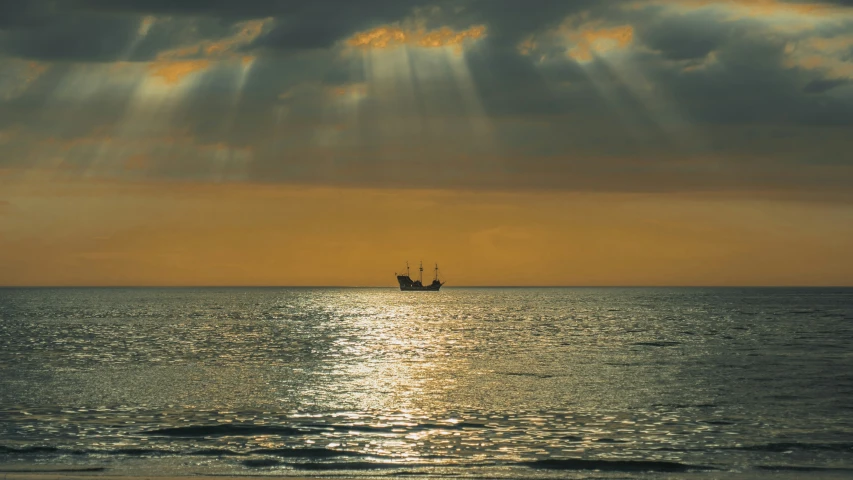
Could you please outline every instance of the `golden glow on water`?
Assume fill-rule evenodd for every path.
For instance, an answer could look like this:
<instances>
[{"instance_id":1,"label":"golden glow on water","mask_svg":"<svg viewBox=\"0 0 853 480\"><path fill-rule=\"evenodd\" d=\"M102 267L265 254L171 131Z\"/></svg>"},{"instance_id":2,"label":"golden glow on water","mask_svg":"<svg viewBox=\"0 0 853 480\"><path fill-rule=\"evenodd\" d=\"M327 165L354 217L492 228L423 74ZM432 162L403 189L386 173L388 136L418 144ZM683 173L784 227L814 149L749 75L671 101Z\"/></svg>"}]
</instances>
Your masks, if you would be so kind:
<instances>
[{"instance_id":1,"label":"golden glow on water","mask_svg":"<svg viewBox=\"0 0 853 480\"><path fill-rule=\"evenodd\" d=\"M107 457L117 472L139 467L129 455L140 455L149 471L282 474L297 471L361 472L400 468L518 478L542 473L540 469L605 470L623 473L690 468L694 465L742 469L768 460L785 465L810 460L846 466L844 399L833 384L814 380L837 368L836 352L850 334L837 323L849 310L850 289L457 289L417 295L388 289L230 289L57 289L0 291L2 301L22 320L4 325L0 345L0 366L16 358L16 367L1 379L0 399L4 422L17 425L11 440L26 447L47 434L61 447L74 446L76 465L100 465ZM807 337L795 332L804 318L812 328ZM779 437L785 437L791 453L778 451ZM790 413L808 409L808 423ZM824 353L816 345L833 345Z\"/></svg>"}]
</instances>

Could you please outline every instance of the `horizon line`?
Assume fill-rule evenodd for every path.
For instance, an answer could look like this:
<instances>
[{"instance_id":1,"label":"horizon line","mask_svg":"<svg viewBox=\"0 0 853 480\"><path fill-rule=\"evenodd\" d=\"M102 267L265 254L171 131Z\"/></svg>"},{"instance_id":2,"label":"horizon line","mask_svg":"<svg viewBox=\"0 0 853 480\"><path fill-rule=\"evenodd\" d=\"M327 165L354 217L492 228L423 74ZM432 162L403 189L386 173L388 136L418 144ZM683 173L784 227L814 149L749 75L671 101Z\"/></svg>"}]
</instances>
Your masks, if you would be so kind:
<instances>
[{"instance_id":1,"label":"horizon line","mask_svg":"<svg viewBox=\"0 0 853 480\"><path fill-rule=\"evenodd\" d=\"M0 285L0 289L10 289L19 288L23 289L48 288L173 288L262 288L303 289L341 289L345 288L358 289L390 289L399 290L398 286L375 285L371 286L333 285L147 285L142 284L138 285ZM527 288L531 289L540 288L853 288L853 284L849 285L796 285L789 285L469 285L445 286L441 288L457 289L470 288Z\"/></svg>"}]
</instances>

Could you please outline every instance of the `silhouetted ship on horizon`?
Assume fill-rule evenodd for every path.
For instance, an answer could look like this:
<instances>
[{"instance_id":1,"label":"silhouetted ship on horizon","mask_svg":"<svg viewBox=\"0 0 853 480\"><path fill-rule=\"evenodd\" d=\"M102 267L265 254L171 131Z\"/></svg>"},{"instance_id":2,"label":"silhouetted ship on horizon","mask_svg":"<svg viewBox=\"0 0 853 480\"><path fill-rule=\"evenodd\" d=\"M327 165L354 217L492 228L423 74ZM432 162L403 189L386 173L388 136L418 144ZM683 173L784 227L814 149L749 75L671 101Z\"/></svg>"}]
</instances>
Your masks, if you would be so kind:
<instances>
[{"instance_id":1,"label":"silhouetted ship on horizon","mask_svg":"<svg viewBox=\"0 0 853 480\"><path fill-rule=\"evenodd\" d=\"M404 275L395 273L401 291L438 291L443 284L439 279L438 274L438 267L436 263L435 268L435 272L434 279L430 285L423 285L422 279L423 271L423 266L421 261L419 271L419 279L414 281L410 278L408 261L406 264L406 274Z\"/></svg>"}]
</instances>

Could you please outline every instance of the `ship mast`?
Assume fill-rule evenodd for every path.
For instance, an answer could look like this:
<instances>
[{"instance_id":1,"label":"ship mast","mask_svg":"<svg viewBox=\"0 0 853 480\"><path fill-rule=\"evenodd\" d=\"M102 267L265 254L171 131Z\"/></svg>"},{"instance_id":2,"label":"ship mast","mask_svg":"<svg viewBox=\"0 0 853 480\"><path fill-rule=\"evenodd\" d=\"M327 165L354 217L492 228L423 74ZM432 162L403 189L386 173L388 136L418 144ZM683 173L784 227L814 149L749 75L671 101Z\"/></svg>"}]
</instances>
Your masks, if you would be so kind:
<instances>
[{"instance_id":1,"label":"ship mast","mask_svg":"<svg viewBox=\"0 0 853 480\"><path fill-rule=\"evenodd\" d=\"M436 262L435 265L435 272L434 281L437 281L438 279L438 267Z\"/></svg>"},{"instance_id":2,"label":"ship mast","mask_svg":"<svg viewBox=\"0 0 853 480\"><path fill-rule=\"evenodd\" d=\"M409 264L407 260L406 264L407 270L406 269L407 275L406 275L409 279L410 277Z\"/></svg>"},{"instance_id":3,"label":"ship mast","mask_svg":"<svg viewBox=\"0 0 853 480\"><path fill-rule=\"evenodd\" d=\"M420 262L419 273L419 281L422 285L422 278L423 268L422 261Z\"/></svg>"}]
</instances>

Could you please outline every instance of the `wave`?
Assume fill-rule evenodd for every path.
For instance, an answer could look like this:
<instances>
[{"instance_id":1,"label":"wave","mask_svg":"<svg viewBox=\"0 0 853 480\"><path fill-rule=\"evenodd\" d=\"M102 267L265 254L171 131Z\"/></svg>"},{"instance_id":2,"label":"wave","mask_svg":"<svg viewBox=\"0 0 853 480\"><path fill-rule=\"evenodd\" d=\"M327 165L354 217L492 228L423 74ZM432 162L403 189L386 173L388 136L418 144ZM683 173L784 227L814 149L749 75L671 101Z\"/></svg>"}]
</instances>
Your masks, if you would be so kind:
<instances>
[{"instance_id":1,"label":"wave","mask_svg":"<svg viewBox=\"0 0 853 480\"><path fill-rule=\"evenodd\" d=\"M694 404L682 404L676 403L668 404L660 403L652 404L652 407L663 407L675 409L703 408L716 408L719 406L715 404L706 403Z\"/></svg>"},{"instance_id":2,"label":"wave","mask_svg":"<svg viewBox=\"0 0 853 480\"><path fill-rule=\"evenodd\" d=\"M274 459L248 459L241 462L244 466L260 468L267 467L282 465L284 462Z\"/></svg>"},{"instance_id":3,"label":"wave","mask_svg":"<svg viewBox=\"0 0 853 480\"><path fill-rule=\"evenodd\" d=\"M853 443L849 442L823 443L778 442L765 444L735 447L731 448L737 450L774 452L783 452L791 450L824 451L846 451L853 452Z\"/></svg>"},{"instance_id":4,"label":"wave","mask_svg":"<svg viewBox=\"0 0 853 480\"><path fill-rule=\"evenodd\" d=\"M530 377L544 379L548 379L558 377L558 375L546 374L533 373L519 372L495 372L500 375Z\"/></svg>"},{"instance_id":5,"label":"wave","mask_svg":"<svg viewBox=\"0 0 853 480\"><path fill-rule=\"evenodd\" d=\"M778 471L807 472L853 472L853 468L835 467L800 466L767 465L759 465L754 468L761 470Z\"/></svg>"},{"instance_id":6,"label":"wave","mask_svg":"<svg viewBox=\"0 0 853 480\"><path fill-rule=\"evenodd\" d=\"M667 347L671 346L680 345L680 342L670 341L652 341L650 342L637 342L630 344L636 346L646 346L663 347Z\"/></svg>"},{"instance_id":7,"label":"wave","mask_svg":"<svg viewBox=\"0 0 853 480\"><path fill-rule=\"evenodd\" d=\"M361 461L359 462L333 462L311 463L286 463L289 467L300 470L310 470L314 471L321 470L358 470L391 469L405 469L429 467L435 467L435 464L416 463L375 462Z\"/></svg>"},{"instance_id":8,"label":"wave","mask_svg":"<svg viewBox=\"0 0 853 480\"><path fill-rule=\"evenodd\" d=\"M339 450L324 448L271 448L267 449L257 449L248 451L247 454L266 455L270 455L282 457L326 458L339 457L352 457L377 456L358 452Z\"/></svg>"},{"instance_id":9,"label":"wave","mask_svg":"<svg viewBox=\"0 0 853 480\"><path fill-rule=\"evenodd\" d=\"M262 448L243 451L238 451L222 448L214 448L191 450L173 450L150 448L135 448L70 450L49 446L10 447L0 445L0 454L32 454L51 453L81 455L115 455L138 456L163 456L172 455L179 456L183 455L192 456L238 456L261 455L274 456L290 458L305 458L310 459L344 457L380 457L379 455L343 450L338 450L320 447L310 448Z\"/></svg>"},{"instance_id":10,"label":"wave","mask_svg":"<svg viewBox=\"0 0 853 480\"><path fill-rule=\"evenodd\" d=\"M86 472L98 472L105 471L107 467L71 467L69 468L61 468L51 469L47 468L27 469L22 469L18 468L5 470L0 468L0 472L9 473L63 473Z\"/></svg>"},{"instance_id":11,"label":"wave","mask_svg":"<svg viewBox=\"0 0 853 480\"><path fill-rule=\"evenodd\" d=\"M200 425L180 427L165 428L140 432L146 435L184 437L223 436L244 436L267 435L301 435L308 432L287 426L256 425L252 424L221 424L219 425Z\"/></svg>"},{"instance_id":12,"label":"wave","mask_svg":"<svg viewBox=\"0 0 853 480\"><path fill-rule=\"evenodd\" d=\"M309 434L318 430L335 431L378 432L385 433L430 430L454 430L487 428L484 424L470 422L461 422L450 424L431 423L408 425L393 425L381 426L334 424L296 424L288 426L276 425L234 424L198 425L162 428L140 432L141 434L155 436L185 437L228 436L244 436L267 435L295 436Z\"/></svg>"},{"instance_id":13,"label":"wave","mask_svg":"<svg viewBox=\"0 0 853 480\"><path fill-rule=\"evenodd\" d=\"M247 455L244 453L228 449L212 448L207 449L193 450L185 453L189 455L204 456L234 456ZM184 454L183 452L176 454Z\"/></svg>"},{"instance_id":14,"label":"wave","mask_svg":"<svg viewBox=\"0 0 853 480\"><path fill-rule=\"evenodd\" d=\"M121 448L123 449L105 450L84 450L79 453L86 454L86 453L103 454L113 454L117 455L140 456L177 455L182 454L171 450L159 449L137 448Z\"/></svg>"},{"instance_id":15,"label":"wave","mask_svg":"<svg viewBox=\"0 0 853 480\"><path fill-rule=\"evenodd\" d=\"M592 470L622 472L684 472L698 470L716 470L711 467L685 464L676 462L632 460L598 460L576 459L546 459L519 463L517 464L540 469L559 470Z\"/></svg>"},{"instance_id":16,"label":"wave","mask_svg":"<svg viewBox=\"0 0 853 480\"><path fill-rule=\"evenodd\" d=\"M754 468L760 470L783 471L788 472L853 472L853 468L837 467L818 467L795 465L758 465Z\"/></svg>"},{"instance_id":17,"label":"wave","mask_svg":"<svg viewBox=\"0 0 853 480\"><path fill-rule=\"evenodd\" d=\"M11 447L0 445L0 454L7 453L53 453L59 451L58 447L44 446Z\"/></svg>"},{"instance_id":18,"label":"wave","mask_svg":"<svg viewBox=\"0 0 853 480\"><path fill-rule=\"evenodd\" d=\"M313 429L339 431L376 432L380 432L384 433L398 431L402 430L406 431L441 430L483 429L487 427L483 424L468 422L459 422L451 424L423 423L425 424L376 426L366 425L324 424L300 424L299 427Z\"/></svg>"},{"instance_id":19,"label":"wave","mask_svg":"<svg viewBox=\"0 0 853 480\"><path fill-rule=\"evenodd\" d=\"M215 451L217 452L197 451L185 452L162 449L148 448L130 448L108 449L69 449L50 446L38 446L16 447L0 446L0 454L36 454L51 453L63 455L112 455L145 456L182 455L188 454L193 455L206 455L210 454L223 455L231 454L238 455L239 453L231 451Z\"/></svg>"}]
</instances>

